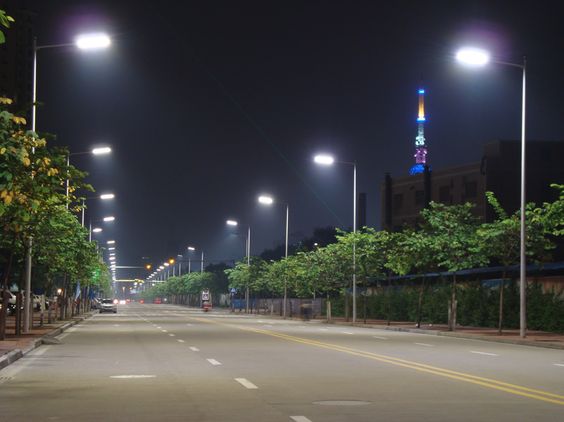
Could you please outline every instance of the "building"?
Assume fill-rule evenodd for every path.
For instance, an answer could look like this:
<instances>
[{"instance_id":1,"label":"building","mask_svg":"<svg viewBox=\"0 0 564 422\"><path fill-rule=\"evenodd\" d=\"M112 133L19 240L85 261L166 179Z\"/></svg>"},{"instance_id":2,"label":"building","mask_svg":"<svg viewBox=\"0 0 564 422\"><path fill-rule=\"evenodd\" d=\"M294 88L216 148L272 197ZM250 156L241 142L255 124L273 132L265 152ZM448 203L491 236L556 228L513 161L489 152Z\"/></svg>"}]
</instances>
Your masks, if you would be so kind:
<instances>
[{"instance_id":1,"label":"building","mask_svg":"<svg viewBox=\"0 0 564 422\"><path fill-rule=\"evenodd\" d=\"M381 189L382 201L382 228L395 231L399 230L405 225L415 226L419 220L419 212L431 201L452 205L468 202L476 204L474 213L484 221L491 221L495 216L491 207L487 206L485 191L493 191L506 212L512 213L520 208L520 141L498 140L485 145L482 160L478 162L436 170L432 170L426 164L422 173L396 178L387 173ZM544 141L527 141L526 201L536 203L549 202L557 199L555 190L549 187L551 183L564 184L564 168L560 160L564 155L564 142Z\"/></svg>"}]
</instances>

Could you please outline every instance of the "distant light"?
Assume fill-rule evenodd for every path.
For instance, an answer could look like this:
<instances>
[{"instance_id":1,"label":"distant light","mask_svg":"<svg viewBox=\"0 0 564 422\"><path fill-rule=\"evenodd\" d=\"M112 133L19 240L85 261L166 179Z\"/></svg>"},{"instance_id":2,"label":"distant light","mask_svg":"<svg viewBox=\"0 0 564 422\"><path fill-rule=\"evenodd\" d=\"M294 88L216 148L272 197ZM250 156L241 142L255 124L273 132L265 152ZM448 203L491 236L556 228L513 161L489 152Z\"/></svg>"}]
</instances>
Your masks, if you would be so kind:
<instances>
[{"instance_id":1,"label":"distant light","mask_svg":"<svg viewBox=\"0 0 564 422\"><path fill-rule=\"evenodd\" d=\"M109 217L104 217L103 220L105 222L111 222L115 220L115 217L111 216L107 216Z\"/></svg>"},{"instance_id":2,"label":"distant light","mask_svg":"<svg viewBox=\"0 0 564 422\"><path fill-rule=\"evenodd\" d=\"M109 247L108 250L115 250L115 247Z\"/></svg>"},{"instance_id":3,"label":"distant light","mask_svg":"<svg viewBox=\"0 0 564 422\"><path fill-rule=\"evenodd\" d=\"M238 222L234 220L227 220L226 223L227 225L232 226L237 226L238 224Z\"/></svg>"},{"instance_id":4,"label":"distant light","mask_svg":"<svg viewBox=\"0 0 564 422\"><path fill-rule=\"evenodd\" d=\"M75 41L77 47L82 50L90 50L103 49L107 48L111 45L111 41L110 37L106 34L102 33L94 33L90 34L86 34L78 36Z\"/></svg>"},{"instance_id":5,"label":"distant light","mask_svg":"<svg viewBox=\"0 0 564 422\"><path fill-rule=\"evenodd\" d=\"M110 256L109 259L110 260L112 261L116 259L116 257L114 256Z\"/></svg>"},{"instance_id":6,"label":"distant light","mask_svg":"<svg viewBox=\"0 0 564 422\"><path fill-rule=\"evenodd\" d=\"M426 120L426 118L424 117L418 117L417 120L417 122L425 122Z\"/></svg>"},{"instance_id":7,"label":"distant light","mask_svg":"<svg viewBox=\"0 0 564 422\"><path fill-rule=\"evenodd\" d=\"M172 258L169 259L169 264L171 264L171 265L175 263L175 260Z\"/></svg>"},{"instance_id":8,"label":"distant light","mask_svg":"<svg viewBox=\"0 0 564 422\"><path fill-rule=\"evenodd\" d=\"M115 240L109 240L108 239L107 244L115 244Z\"/></svg>"},{"instance_id":9,"label":"distant light","mask_svg":"<svg viewBox=\"0 0 564 422\"><path fill-rule=\"evenodd\" d=\"M484 66L489 62L490 58L489 53L485 50L477 48L462 48L457 52L456 57L457 60L462 63L475 66Z\"/></svg>"},{"instance_id":10,"label":"distant light","mask_svg":"<svg viewBox=\"0 0 564 422\"><path fill-rule=\"evenodd\" d=\"M424 94L425 92L425 90L423 89L419 89L418 92L420 94Z\"/></svg>"},{"instance_id":11,"label":"distant light","mask_svg":"<svg viewBox=\"0 0 564 422\"><path fill-rule=\"evenodd\" d=\"M330 155L324 154L319 154L314 157L314 161L316 164L325 165L330 165L334 164L334 157Z\"/></svg>"},{"instance_id":12,"label":"distant light","mask_svg":"<svg viewBox=\"0 0 564 422\"><path fill-rule=\"evenodd\" d=\"M195 251L195 247L189 246L186 248L190 251Z\"/></svg>"},{"instance_id":13,"label":"distant light","mask_svg":"<svg viewBox=\"0 0 564 422\"><path fill-rule=\"evenodd\" d=\"M165 262L164 265L166 267L168 267L170 264L167 262Z\"/></svg>"},{"instance_id":14,"label":"distant light","mask_svg":"<svg viewBox=\"0 0 564 422\"><path fill-rule=\"evenodd\" d=\"M104 200L108 200L116 198L115 197L115 195L111 193L106 193L108 194L102 194L100 195L100 199Z\"/></svg>"},{"instance_id":15,"label":"distant light","mask_svg":"<svg viewBox=\"0 0 564 422\"><path fill-rule=\"evenodd\" d=\"M265 205L269 205L273 204L274 200L272 197L266 195L262 195L258 197L258 202Z\"/></svg>"},{"instance_id":16,"label":"distant light","mask_svg":"<svg viewBox=\"0 0 564 422\"><path fill-rule=\"evenodd\" d=\"M92 229L93 234L94 233L97 233L102 232L102 228L96 228Z\"/></svg>"},{"instance_id":17,"label":"distant light","mask_svg":"<svg viewBox=\"0 0 564 422\"><path fill-rule=\"evenodd\" d=\"M92 154L97 155L109 154L112 151L110 147L98 147L100 148L95 148L92 150Z\"/></svg>"}]
</instances>

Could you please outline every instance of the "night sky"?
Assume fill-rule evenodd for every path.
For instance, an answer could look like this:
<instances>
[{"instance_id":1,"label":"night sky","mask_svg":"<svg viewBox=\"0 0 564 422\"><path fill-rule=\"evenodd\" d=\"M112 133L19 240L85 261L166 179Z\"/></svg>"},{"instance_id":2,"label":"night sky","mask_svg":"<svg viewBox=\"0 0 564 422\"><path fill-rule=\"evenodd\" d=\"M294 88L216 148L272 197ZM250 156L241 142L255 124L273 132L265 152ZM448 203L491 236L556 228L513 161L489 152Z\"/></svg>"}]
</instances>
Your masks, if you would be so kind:
<instances>
[{"instance_id":1,"label":"night sky","mask_svg":"<svg viewBox=\"0 0 564 422\"><path fill-rule=\"evenodd\" d=\"M155 264L185 251L188 244L205 251L207 260L238 259L244 254L244 236L230 233L224 222L229 216L253 227L252 252L257 254L284 241L284 211L282 205L271 209L256 204L257 194L267 192L290 204L290 240L296 242L321 226L352 227L352 170L349 166L316 167L311 158L318 151L332 152L340 159L358 163L358 191L368 193L368 226L380 227L380 185L386 172L396 176L406 176L413 161L418 87L426 88L426 137L429 150L428 160L433 168L479 161L484 144L495 139L520 139L521 74L520 69L494 65L481 69L464 69L452 59L458 46L472 44L488 48L498 59L519 62L528 55L528 139L561 140L564 105L564 27L558 1L463 1L391 2L369 1L38 1L21 1L36 12L38 45L71 42L77 33L103 29L114 38L111 50L87 54L71 47L40 51L38 99L45 104L38 111L38 130L57 134L56 144L68 145L73 152L88 150L92 145L110 144L115 152L109 157L78 156L72 163L90 172L89 180L99 192L115 192L113 204L90 201L87 220L114 214L117 222L105 225L99 241L117 240L117 265L142 265L142 257ZM118 279L136 274L118 269Z\"/></svg>"}]
</instances>

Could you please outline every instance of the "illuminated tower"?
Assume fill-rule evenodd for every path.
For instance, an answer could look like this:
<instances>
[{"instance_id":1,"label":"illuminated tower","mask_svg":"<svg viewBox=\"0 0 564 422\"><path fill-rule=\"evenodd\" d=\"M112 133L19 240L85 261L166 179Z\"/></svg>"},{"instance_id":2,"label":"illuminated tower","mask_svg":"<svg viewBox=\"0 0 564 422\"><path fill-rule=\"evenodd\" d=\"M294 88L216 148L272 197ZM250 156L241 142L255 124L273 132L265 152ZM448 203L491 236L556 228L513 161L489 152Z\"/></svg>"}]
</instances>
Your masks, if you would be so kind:
<instances>
[{"instance_id":1,"label":"illuminated tower","mask_svg":"<svg viewBox=\"0 0 564 422\"><path fill-rule=\"evenodd\" d=\"M427 148L425 143L424 130L424 124L426 120L424 110L424 99L425 89L419 89L418 92L419 96L418 117L417 119L418 127L417 135L415 139L415 163L410 169L410 175L414 175L416 174L423 173L426 163Z\"/></svg>"}]
</instances>

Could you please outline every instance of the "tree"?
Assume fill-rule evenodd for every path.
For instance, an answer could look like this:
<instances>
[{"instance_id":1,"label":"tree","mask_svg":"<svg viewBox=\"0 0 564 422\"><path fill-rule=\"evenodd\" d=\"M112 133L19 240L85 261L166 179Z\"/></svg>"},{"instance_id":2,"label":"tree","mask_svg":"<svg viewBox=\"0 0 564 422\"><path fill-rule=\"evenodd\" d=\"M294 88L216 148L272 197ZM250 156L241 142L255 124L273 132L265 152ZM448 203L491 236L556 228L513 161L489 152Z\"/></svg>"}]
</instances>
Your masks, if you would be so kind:
<instances>
[{"instance_id":1,"label":"tree","mask_svg":"<svg viewBox=\"0 0 564 422\"><path fill-rule=\"evenodd\" d=\"M11 23L15 22L13 18L11 16L7 15L5 11L0 9L0 26L7 28L10 28ZM5 36L4 32L0 29L0 44L6 43L5 42Z\"/></svg>"},{"instance_id":2,"label":"tree","mask_svg":"<svg viewBox=\"0 0 564 422\"><path fill-rule=\"evenodd\" d=\"M485 264L487 259L480 249L481 244L477 236L478 219L472 215L473 204L453 205L449 206L431 201L428 208L422 209L421 214L424 220L423 231L430 239L431 250L437 260L438 266L453 273L449 318L449 330L454 331L456 327L456 306L457 272L461 270L477 267Z\"/></svg>"}]
</instances>

